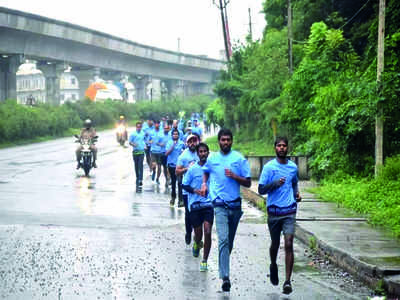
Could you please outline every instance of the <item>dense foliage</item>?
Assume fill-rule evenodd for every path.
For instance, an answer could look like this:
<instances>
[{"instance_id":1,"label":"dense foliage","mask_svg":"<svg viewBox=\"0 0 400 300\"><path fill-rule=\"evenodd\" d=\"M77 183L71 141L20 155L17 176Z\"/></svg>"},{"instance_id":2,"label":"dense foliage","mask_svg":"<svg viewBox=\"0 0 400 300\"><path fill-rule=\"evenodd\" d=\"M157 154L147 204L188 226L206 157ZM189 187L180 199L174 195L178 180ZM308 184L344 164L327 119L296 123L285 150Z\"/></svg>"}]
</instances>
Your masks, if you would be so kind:
<instances>
[{"instance_id":1,"label":"dense foliage","mask_svg":"<svg viewBox=\"0 0 400 300\"><path fill-rule=\"evenodd\" d=\"M400 62L398 58L400 54L400 5L398 1L388 0L386 11L385 66L380 95L376 81L376 55L378 28L378 1L354 0L317 1L305 0L293 1L294 63L294 74L288 73L287 20L287 0L268 0L263 4L268 26L261 41L249 41L236 47L227 71L223 72L215 90L219 98L207 110L209 117L219 124L232 128L240 140L248 141L255 140L270 145L277 134L288 136L292 153L309 156L313 175L318 179L330 176L343 176L347 174L365 177L373 175L375 138L375 120L378 102L384 109L384 156L389 157L400 153Z\"/></svg>"},{"instance_id":2,"label":"dense foliage","mask_svg":"<svg viewBox=\"0 0 400 300\"><path fill-rule=\"evenodd\" d=\"M118 119L120 115L124 115L128 121L144 120L149 118L156 119L160 119L167 116L171 119L178 118L179 111L184 111L188 118L192 112L203 112L211 102L210 98L206 96L197 96L192 98L184 100L174 100L167 103L156 101L152 103L146 102L140 102L136 104L128 104L116 101L94 102L88 100L84 100L73 103L68 102L58 107L42 104L33 107L17 104L16 100L10 100L0 103L0 143L4 143L36 138L42 136L61 136L66 131L71 128L81 128L84 119L90 118L95 126L104 126L113 124Z\"/></svg>"}]
</instances>

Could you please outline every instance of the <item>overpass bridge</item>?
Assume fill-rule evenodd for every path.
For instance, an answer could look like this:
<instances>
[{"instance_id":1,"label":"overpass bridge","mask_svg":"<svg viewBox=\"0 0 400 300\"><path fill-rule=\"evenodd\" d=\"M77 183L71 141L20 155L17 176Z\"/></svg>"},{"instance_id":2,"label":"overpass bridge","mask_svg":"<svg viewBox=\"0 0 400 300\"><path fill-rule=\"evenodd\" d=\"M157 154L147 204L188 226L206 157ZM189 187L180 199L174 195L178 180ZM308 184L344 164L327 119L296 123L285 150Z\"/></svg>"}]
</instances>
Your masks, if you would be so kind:
<instances>
[{"instance_id":1,"label":"overpass bridge","mask_svg":"<svg viewBox=\"0 0 400 300\"><path fill-rule=\"evenodd\" d=\"M136 99L144 99L149 98L145 91L147 85L151 82L154 92L154 98L159 98L163 89L168 91L168 96L177 95L187 96L197 94L211 94L213 85L220 70L226 66L223 61L200 56L186 54L144 45L84 27L32 14L0 7L0 100L11 98L16 99L16 73L20 65L27 59L37 61L37 68L41 70L46 79L46 91L47 99L52 99L54 104L59 104L59 80L62 73L69 66L79 82L81 99L89 84L99 77L108 80L119 80L126 77L136 86Z\"/></svg>"}]
</instances>

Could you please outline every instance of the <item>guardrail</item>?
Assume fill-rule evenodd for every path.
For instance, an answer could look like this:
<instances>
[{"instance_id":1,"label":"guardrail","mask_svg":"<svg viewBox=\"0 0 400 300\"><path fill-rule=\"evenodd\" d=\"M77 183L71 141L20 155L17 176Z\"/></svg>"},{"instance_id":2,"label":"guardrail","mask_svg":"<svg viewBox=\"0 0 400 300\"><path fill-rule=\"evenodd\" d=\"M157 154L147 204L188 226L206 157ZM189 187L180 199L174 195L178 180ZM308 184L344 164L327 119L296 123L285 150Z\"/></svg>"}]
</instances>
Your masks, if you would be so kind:
<instances>
[{"instance_id":1,"label":"guardrail","mask_svg":"<svg viewBox=\"0 0 400 300\"><path fill-rule=\"evenodd\" d=\"M252 179L258 179L261 174L262 170L262 167L269 161L275 158L275 156L246 156L246 158L249 162L251 171L251 175ZM300 180L309 180L311 177L311 170L309 170L308 165L308 158L305 156L288 156L289 159L295 162L298 167L299 177Z\"/></svg>"}]
</instances>

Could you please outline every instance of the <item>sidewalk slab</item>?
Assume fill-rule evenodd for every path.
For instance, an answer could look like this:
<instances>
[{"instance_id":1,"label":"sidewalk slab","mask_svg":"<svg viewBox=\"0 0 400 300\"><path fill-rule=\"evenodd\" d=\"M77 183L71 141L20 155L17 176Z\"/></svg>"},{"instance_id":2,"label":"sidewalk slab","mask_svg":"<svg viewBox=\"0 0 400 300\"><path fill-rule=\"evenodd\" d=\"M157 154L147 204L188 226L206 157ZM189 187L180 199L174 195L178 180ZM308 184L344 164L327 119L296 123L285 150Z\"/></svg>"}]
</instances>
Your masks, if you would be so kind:
<instances>
[{"instance_id":1,"label":"sidewalk slab","mask_svg":"<svg viewBox=\"0 0 400 300\"><path fill-rule=\"evenodd\" d=\"M298 207L296 227L296 238L308 245L313 244L320 253L328 256L331 261L362 280L374 288L382 280L389 296L400 296L400 241L397 240L386 231L369 225L365 217L347 209L339 207L336 203L324 202L309 192L304 192L304 189L310 187L310 182L301 182L299 185L301 194L304 201L299 203ZM245 190L243 194L249 201L256 202L263 198L257 192L259 182L253 181L251 188Z\"/></svg>"}]
</instances>

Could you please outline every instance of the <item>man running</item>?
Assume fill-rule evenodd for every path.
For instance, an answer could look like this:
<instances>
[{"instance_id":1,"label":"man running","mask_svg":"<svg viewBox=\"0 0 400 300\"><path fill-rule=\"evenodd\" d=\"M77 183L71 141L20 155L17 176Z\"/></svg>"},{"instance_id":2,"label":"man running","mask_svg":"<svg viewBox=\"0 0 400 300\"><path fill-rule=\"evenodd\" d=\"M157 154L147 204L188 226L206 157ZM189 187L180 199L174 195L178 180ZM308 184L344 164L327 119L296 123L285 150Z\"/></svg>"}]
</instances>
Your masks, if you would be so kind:
<instances>
[{"instance_id":1,"label":"man running","mask_svg":"<svg viewBox=\"0 0 400 300\"><path fill-rule=\"evenodd\" d=\"M183 188L188 192L188 205L190 222L194 229L194 241L192 249L193 255L194 257L198 257L203 244L202 240L203 236L203 230L202 226L204 226L204 244L203 259L200 265L200 271L204 272L208 270L207 262L211 247L211 235L214 216L213 204L208 196L202 196L201 187L203 180L203 170L202 168L206 162L209 152L209 147L205 143L201 143L195 148L200 161L190 167L184 177L182 184Z\"/></svg>"},{"instance_id":2,"label":"man running","mask_svg":"<svg viewBox=\"0 0 400 300\"><path fill-rule=\"evenodd\" d=\"M143 178L143 164L144 154L145 142L144 140L145 136L142 130L142 123L137 121L136 126L136 131L132 132L132 133L129 138L129 143L133 148L133 152L132 152L135 170L136 180L136 187L139 188L142 186Z\"/></svg>"},{"instance_id":3,"label":"man running","mask_svg":"<svg viewBox=\"0 0 400 300\"><path fill-rule=\"evenodd\" d=\"M209 189L209 194L214 206L217 233L218 237L219 263L219 276L222 281L222 291L230 291L231 283L229 278L230 272L230 254L233 248L234 237L241 217L243 213L241 208L240 185L247 187L251 187L251 179L249 163L240 153L231 149L233 141L233 137L232 132L228 129L221 129L218 133L218 139L220 151L211 155L203 167L204 173L202 187L202 193L206 196L207 188L207 181L210 180Z\"/></svg>"},{"instance_id":4,"label":"man running","mask_svg":"<svg viewBox=\"0 0 400 300\"><path fill-rule=\"evenodd\" d=\"M271 240L270 253L270 280L273 285L279 285L278 268L276 261L280 243L281 232L283 232L284 238L286 277L283 287L283 294L289 294L292 292L291 277L294 262L293 241L295 229L295 221L297 208L297 204L301 199L298 188L298 172L296 164L287 158L288 146L288 140L284 137L278 137L274 143L276 155L276 159L271 160L264 165L259 181L258 191L260 195L268 194L266 202L268 214L268 226Z\"/></svg>"},{"instance_id":5,"label":"man running","mask_svg":"<svg viewBox=\"0 0 400 300\"><path fill-rule=\"evenodd\" d=\"M180 177L180 185L182 182L182 176L184 177L189 167L195 163L199 160L198 156L196 152L196 147L200 141L196 135L189 135L187 138L187 147L178 158L176 170L176 175ZM188 197L187 192L183 190L183 203L178 203L178 207L185 206L185 241L188 246L191 242L192 226L190 223L188 205Z\"/></svg>"},{"instance_id":6,"label":"man running","mask_svg":"<svg viewBox=\"0 0 400 300\"><path fill-rule=\"evenodd\" d=\"M171 196L170 205L174 207L176 196L176 187L177 179L176 172L176 167L179 155L181 154L185 146L183 142L179 139L180 135L178 129L172 129L171 132L172 139L169 140L166 146L166 150L167 162L168 170L171 177ZM182 190L182 186L178 181L178 197L179 203L183 203Z\"/></svg>"},{"instance_id":7,"label":"man running","mask_svg":"<svg viewBox=\"0 0 400 300\"><path fill-rule=\"evenodd\" d=\"M161 164L163 171L163 172L165 179L165 187L168 188L169 182L169 176L167 166L166 146L166 145L170 138L169 132L170 128L168 124L169 123L165 123L163 133L159 135L158 145L161 147ZM159 185L159 175L157 178L157 182Z\"/></svg>"},{"instance_id":8,"label":"man running","mask_svg":"<svg viewBox=\"0 0 400 300\"><path fill-rule=\"evenodd\" d=\"M152 181L156 180L155 179L155 176L157 176L157 180L156 181L158 185L159 183L159 179L161 172L161 164L162 148L159 144L159 139L163 137L160 135L164 133L160 129L160 122L155 120L154 124L154 128L151 132L150 140L149 142L151 145L151 153L152 175Z\"/></svg>"},{"instance_id":9,"label":"man running","mask_svg":"<svg viewBox=\"0 0 400 300\"><path fill-rule=\"evenodd\" d=\"M146 161L148 166L150 170L150 172L152 172L151 159L151 144L150 139L151 141L152 131L154 130L153 121L150 119L148 119L146 123L144 123L142 130L144 131L145 135L145 141L146 145L145 150Z\"/></svg>"}]
</instances>

